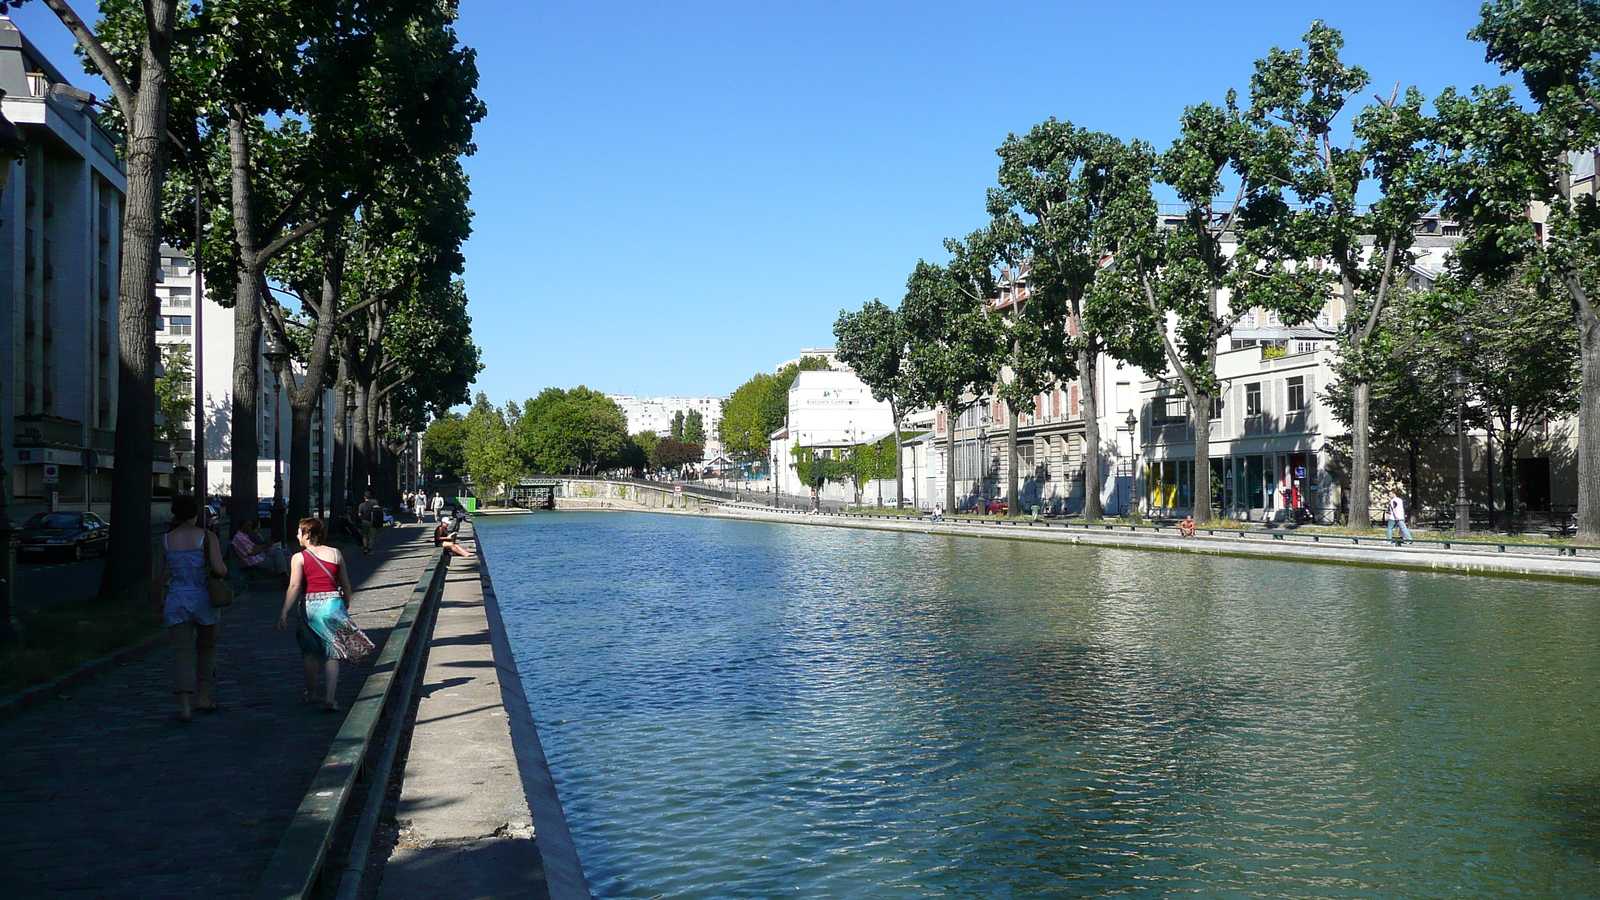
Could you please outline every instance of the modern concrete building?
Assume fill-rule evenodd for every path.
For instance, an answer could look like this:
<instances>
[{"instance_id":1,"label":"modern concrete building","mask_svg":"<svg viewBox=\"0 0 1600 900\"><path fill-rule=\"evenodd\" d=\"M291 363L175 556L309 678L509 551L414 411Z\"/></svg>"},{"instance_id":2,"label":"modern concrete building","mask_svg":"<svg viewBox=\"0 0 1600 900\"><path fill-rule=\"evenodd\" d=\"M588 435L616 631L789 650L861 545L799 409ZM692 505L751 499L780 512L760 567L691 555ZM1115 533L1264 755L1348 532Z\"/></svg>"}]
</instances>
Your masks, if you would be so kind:
<instances>
[{"instance_id":1,"label":"modern concrete building","mask_svg":"<svg viewBox=\"0 0 1600 900\"><path fill-rule=\"evenodd\" d=\"M721 419L723 398L706 396L696 397L656 397L610 394L606 395L621 408L627 420L628 434L638 434L650 430L663 437L670 433L672 420L679 413L697 412L701 415L706 435L705 458L710 460L723 451L716 436L717 426Z\"/></svg>"},{"instance_id":2,"label":"modern concrete building","mask_svg":"<svg viewBox=\"0 0 1600 900\"><path fill-rule=\"evenodd\" d=\"M192 395L201 399L194 408L204 416L204 450L207 493L226 495L232 493L231 426L235 354L234 309L219 305L205 293L203 279L184 252L165 245L161 249L161 277L156 288L162 309L156 339L159 346L186 346L199 390ZM291 420L287 394L266 360L258 355L260 394L257 401L259 457L255 464L257 493L260 498L273 498L277 477L281 475L285 496L288 490ZM312 416L312 500L318 507L329 487L333 436L330 428L324 428L324 415L332 423L334 394L326 390L321 407ZM192 443L179 442L181 449L176 458L180 474L191 478L194 464ZM186 424L187 434L194 434L193 417ZM301 373L297 371L288 376L298 378Z\"/></svg>"},{"instance_id":3,"label":"modern concrete building","mask_svg":"<svg viewBox=\"0 0 1600 900\"><path fill-rule=\"evenodd\" d=\"M25 157L15 166L0 203L0 434L15 503L24 510L54 502L67 506L109 502L116 427L152 427L152 423L116 422L119 347L118 302L120 235L125 179L114 141L96 122L93 96L72 86L6 17L0 16L0 88L4 88L3 114L18 126L28 145ZM154 476L171 474L169 448L157 443Z\"/></svg>"}]
</instances>

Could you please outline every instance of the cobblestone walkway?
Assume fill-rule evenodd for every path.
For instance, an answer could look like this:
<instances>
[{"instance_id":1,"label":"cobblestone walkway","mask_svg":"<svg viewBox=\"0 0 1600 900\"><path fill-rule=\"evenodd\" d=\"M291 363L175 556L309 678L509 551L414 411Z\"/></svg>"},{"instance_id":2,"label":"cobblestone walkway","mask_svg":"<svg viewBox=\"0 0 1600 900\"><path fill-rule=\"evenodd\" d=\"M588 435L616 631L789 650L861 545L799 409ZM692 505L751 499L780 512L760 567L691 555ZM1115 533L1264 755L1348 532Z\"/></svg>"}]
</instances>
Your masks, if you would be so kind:
<instances>
[{"instance_id":1,"label":"cobblestone walkway","mask_svg":"<svg viewBox=\"0 0 1600 900\"><path fill-rule=\"evenodd\" d=\"M300 701L300 664L292 633L274 628L283 593L263 587L242 596L224 615L215 698L224 708L187 724L175 722L166 647L108 671L93 681L0 722L0 895L21 898L99 898L248 897L343 720ZM426 526L404 525L382 532L379 551L371 556L346 552L356 593L351 614L380 646L434 550ZM346 665L338 686L342 705L355 698L366 672Z\"/></svg>"}]
</instances>

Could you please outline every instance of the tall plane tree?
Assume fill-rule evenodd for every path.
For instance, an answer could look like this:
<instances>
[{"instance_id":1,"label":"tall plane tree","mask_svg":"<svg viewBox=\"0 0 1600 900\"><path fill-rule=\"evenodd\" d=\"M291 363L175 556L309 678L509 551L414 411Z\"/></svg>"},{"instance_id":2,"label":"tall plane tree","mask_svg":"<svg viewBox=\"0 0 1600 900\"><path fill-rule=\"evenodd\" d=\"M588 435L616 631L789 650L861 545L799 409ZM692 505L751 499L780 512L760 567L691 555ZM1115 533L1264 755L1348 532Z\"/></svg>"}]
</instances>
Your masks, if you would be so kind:
<instances>
[{"instance_id":1,"label":"tall plane tree","mask_svg":"<svg viewBox=\"0 0 1600 900\"><path fill-rule=\"evenodd\" d=\"M1040 379L1063 384L1077 378L1085 432L1083 517L1092 521L1102 518L1099 374L1100 354L1108 348L1090 304L1100 262L1110 250L1119 211L1129 190L1148 191L1148 182L1139 185L1138 157L1120 139L1051 118L1023 136L1011 135L1000 148L999 186L989 191L988 205L999 256L1009 266L1028 270L1028 300L1024 312L1037 339L1032 357Z\"/></svg>"},{"instance_id":2,"label":"tall plane tree","mask_svg":"<svg viewBox=\"0 0 1600 900\"><path fill-rule=\"evenodd\" d=\"M1424 97L1414 87L1364 108L1352 122L1352 138L1345 148L1334 144L1335 123L1371 81L1365 70L1341 62L1342 34L1318 20L1306 33L1304 49L1275 49L1257 63L1250 85L1251 104L1245 115L1251 129L1245 164L1251 191L1240 224L1262 229L1261 252L1286 259L1325 260L1332 266L1320 272L1299 268L1278 278L1290 321L1304 321L1327 301L1330 286L1345 306L1341 340L1352 390L1349 525L1364 529L1370 523L1370 378L1379 358L1369 359L1366 350L1391 294L1404 285L1417 223L1434 204L1426 141L1430 125L1423 112ZM1251 302L1272 303L1276 289L1255 292ZM1364 207L1364 193L1374 190L1377 198Z\"/></svg>"},{"instance_id":3,"label":"tall plane tree","mask_svg":"<svg viewBox=\"0 0 1600 900\"><path fill-rule=\"evenodd\" d=\"M955 432L960 414L977 402L977 393L988 390L994 383L1000 346L995 326L987 314L985 299L973 300L973 295L983 296L993 291L967 291L947 268L920 260L907 281L907 291L899 309L907 339L907 401L944 407L946 416L945 509L955 510Z\"/></svg>"},{"instance_id":4,"label":"tall plane tree","mask_svg":"<svg viewBox=\"0 0 1600 900\"><path fill-rule=\"evenodd\" d=\"M1446 211L1467 225L1468 240L1456 253L1463 275L1502 283L1516 277L1519 267L1528 265L1535 277L1559 286L1572 305L1581 375L1578 396L1578 541L1600 542L1600 299L1600 205L1592 192L1579 192L1571 175L1570 154L1589 152L1600 142L1600 5L1589 0L1497 0L1483 4L1481 22L1469 36L1486 44L1488 60L1521 77L1533 102L1525 108L1507 87L1476 87L1466 97L1449 88L1436 101L1441 176L1447 193ZM1544 221L1538 224L1529 214L1533 204L1543 209Z\"/></svg>"},{"instance_id":5,"label":"tall plane tree","mask_svg":"<svg viewBox=\"0 0 1600 900\"><path fill-rule=\"evenodd\" d=\"M896 509L903 508L903 473L899 458L901 443L901 421L905 406L907 387L906 367L907 341L900 315L875 298L854 313L842 310L833 328L839 358L855 369L857 375L870 389L875 400L889 404L893 421L895 454Z\"/></svg>"}]
</instances>

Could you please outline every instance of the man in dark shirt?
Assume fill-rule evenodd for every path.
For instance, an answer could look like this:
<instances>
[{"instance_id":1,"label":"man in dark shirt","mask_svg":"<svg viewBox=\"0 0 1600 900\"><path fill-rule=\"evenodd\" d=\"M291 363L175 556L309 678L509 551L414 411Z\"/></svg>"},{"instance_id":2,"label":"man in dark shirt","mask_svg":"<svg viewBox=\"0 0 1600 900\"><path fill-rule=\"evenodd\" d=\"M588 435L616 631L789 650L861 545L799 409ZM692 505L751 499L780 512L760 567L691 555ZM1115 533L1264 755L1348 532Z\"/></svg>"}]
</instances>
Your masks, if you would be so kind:
<instances>
[{"instance_id":1,"label":"man in dark shirt","mask_svg":"<svg viewBox=\"0 0 1600 900\"><path fill-rule=\"evenodd\" d=\"M365 555L373 551L377 529L382 526L382 507L373 498L372 491L366 491L364 500L357 509L361 525L361 537Z\"/></svg>"}]
</instances>

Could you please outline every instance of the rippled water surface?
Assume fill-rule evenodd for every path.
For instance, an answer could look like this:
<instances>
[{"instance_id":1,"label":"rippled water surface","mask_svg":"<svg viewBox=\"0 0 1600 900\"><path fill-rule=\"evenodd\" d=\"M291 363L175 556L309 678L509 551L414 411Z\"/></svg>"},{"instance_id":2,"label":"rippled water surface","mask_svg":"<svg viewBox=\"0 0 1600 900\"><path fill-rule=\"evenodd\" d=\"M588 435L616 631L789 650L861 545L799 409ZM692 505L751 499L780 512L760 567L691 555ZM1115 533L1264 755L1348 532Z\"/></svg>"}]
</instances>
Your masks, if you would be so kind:
<instances>
[{"instance_id":1,"label":"rippled water surface","mask_svg":"<svg viewBox=\"0 0 1600 900\"><path fill-rule=\"evenodd\" d=\"M600 898L1599 897L1600 885L1600 588L634 513L553 513L477 521L535 717L593 892Z\"/></svg>"}]
</instances>

